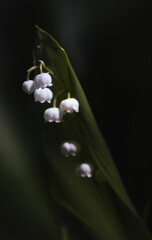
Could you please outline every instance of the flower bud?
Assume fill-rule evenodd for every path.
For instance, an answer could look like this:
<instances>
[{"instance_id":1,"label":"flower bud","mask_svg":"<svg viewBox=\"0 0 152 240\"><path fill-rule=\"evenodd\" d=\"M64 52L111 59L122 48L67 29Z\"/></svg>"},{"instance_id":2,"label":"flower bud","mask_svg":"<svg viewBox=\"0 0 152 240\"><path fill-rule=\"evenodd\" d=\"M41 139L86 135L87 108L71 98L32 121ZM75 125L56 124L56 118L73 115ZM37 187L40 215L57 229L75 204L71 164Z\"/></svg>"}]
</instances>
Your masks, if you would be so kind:
<instances>
[{"instance_id":1,"label":"flower bud","mask_svg":"<svg viewBox=\"0 0 152 240\"><path fill-rule=\"evenodd\" d=\"M78 143L74 142L66 142L62 143L61 147L61 151L64 156L68 157L69 155L76 156L78 152L80 147Z\"/></svg>"},{"instance_id":2,"label":"flower bud","mask_svg":"<svg viewBox=\"0 0 152 240\"><path fill-rule=\"evenodd\" d=\"M38 90L37 88L34 92L34 94L35 102L39 101L40 103L44 103L46 101L49 103L51 103L52 97L53 99L53 94L51 90L48 88L43 88L45 89L40 88Z\"/></svg>"},{"instance_id":3,"label":"flower bud","mask_svg":"<svg viewBox=\"0 0 152 240\"><path fill-rule=\"evenodd\" d=\"M34 82L33 80L30 80L23 82L22 87L23 91L28 94L29 94L33 93L35 89Z\"/></svg>"},{"instance_id":4,"label":"flower bud","mask_svg":"<svg viewBox=\"0 0 152 240\"><path fill-rule=\"evenodd\" d=\"M44 113L44 117L45 121L52 122L53 122L53 121L57 123L61 122L62 118L62 115L60 109L56 107L54 107L46 109Z\"/></svg>"},{"instance_id":5,"label":"flower bud","mask_svg":"<svg viewBox=\"0 0 152 240\"><path fill-rule=\"evenodd\" d=\"M41 73L37 75L36 75L34 79L35 89L42 88L46 88L48 85L49 87L52 86L52 77L47 73Z\"/></svg>"},{"instance_id":6,"label":"flower bud","mask_svg":"<svg viewBox=\"0 0 152 240\"><path fill-rule=\"evenodd\" d=\"M61 100L60 107L61 111L65 113L67 112L68 113L73 113L75 110L75 112L79 112L79 102L74 98L68 98L66 99L62 101Z\"/></svg>"},{"instance_id":7,"label":"flower bud","mask_svg":"<svg viewBox=\"0 0 152 240\"><path fill-rule=\"evenodd\" d=\"M89 164L85 163L81 163L83 164L79 164L76 169L76 172L79 176L84 177L88 177L88 178L92 177L92 170Z\"/></svg>"}]
</instances>

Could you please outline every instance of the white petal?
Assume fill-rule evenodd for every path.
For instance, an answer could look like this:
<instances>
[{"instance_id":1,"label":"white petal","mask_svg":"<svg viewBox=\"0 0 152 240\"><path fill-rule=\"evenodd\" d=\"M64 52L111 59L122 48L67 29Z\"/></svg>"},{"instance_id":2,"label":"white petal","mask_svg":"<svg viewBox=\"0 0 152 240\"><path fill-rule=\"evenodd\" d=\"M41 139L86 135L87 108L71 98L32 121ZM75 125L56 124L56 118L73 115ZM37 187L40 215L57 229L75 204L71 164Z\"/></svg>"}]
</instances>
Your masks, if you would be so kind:
<instances>
[{"instance_id":1,"label":"white petal","mask_svg":"<svg viewBox=\"0 0 152 240\"><path fill-rule=\"evenodd\" d=\"M75 112L79 112L79 111L78 107L73 107L73 109Z\"/></svg>"},{"instance_id":2,"label":"white petal","mask_svg":"<svg viewBox=\"0 0 152 240\"><path fill-rule=\"evenodd\" d=\"M56 123L62 122L59 120L55 120Z\"/></svg>"}]
</instances>

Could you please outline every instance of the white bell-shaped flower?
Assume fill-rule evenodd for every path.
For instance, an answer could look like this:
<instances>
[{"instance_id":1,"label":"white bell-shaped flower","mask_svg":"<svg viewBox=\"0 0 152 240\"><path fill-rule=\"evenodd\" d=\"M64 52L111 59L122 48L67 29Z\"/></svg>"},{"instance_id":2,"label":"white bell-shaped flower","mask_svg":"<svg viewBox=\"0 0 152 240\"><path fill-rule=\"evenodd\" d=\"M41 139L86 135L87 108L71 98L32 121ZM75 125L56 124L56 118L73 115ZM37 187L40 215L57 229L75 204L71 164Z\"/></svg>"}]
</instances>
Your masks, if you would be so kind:
<instances>
[{"instance_id":1,"label":"white bell-shaped flower","mask_svg":"<svg viewBox=\"0 0 152 240\"><path fill-rule=\"evenodd\" d=\"M79 164L76 169L77 174L82 177L88 177L88 178L92 177L92 171L91 166L87 163L81 163L83 164Z\"/></svg>"},{"instance_id":2,"label":"white bell-shaped flower","mask_svg":"<svg viewBox=\"0 0 152 240\"><path fill-rule=\"evenodd\" d=\"M79 112L79 102L74 98L70 98L70 93L68 93L68 98L62 101L61 100L60 107L61 111L65 113L67 112L68 113L73 113L75 110L75 112Z\"/></svg>"},{"instance_id":3,"label":"white bell-shaped flower","mask_svg":"<svg viewBox=\"0 0 152 240\"><path fill-rule=\"evenodd\" d=\"M23 91L28 94L29 94L33 93L35 89L34 82L33 80L30 80L23 82L22 87Z\"/></svg>"},{"instance_id":4,"label":"white bell-shaped flower","mask_svg":"<svg viewBox=\"0 0 152 240\"><path fill-rule=\"evenodd\" d=\"M47 73L41 73L37 75L36 75L34 79L35 89L42 88L46 88L48 85L49 87L52 86L52 77Z\"/></svg>"},{"instance_id":5,"label":"white bell-shaped flower","mask_svg":"<svg viewBox=\"0 0 152 240\"><path fill-rule=\"evenodd\" d=\"M35 102L39 101L40 103L44 103L46 101L49 103L51 103L52 97L53 99L53 94L51 90L48 88L43 88L45 89L40 88L38 90L37 88L34 92L34 94Z\"/></svg>"},{"instance_id":6,"label":"white bell-shaped flower","mask_svg":"<svg viewBox=\"0 0 152 240\"><path fill-rule=\"evenodd\" d=\"M54 107L46 109L44 113L44 117L45 121L52 122L53 122L53 121L57 123L61 122L62 118L62 115L60 109L56 107Z\"/></svg>"},{"instance_id":7,"label":"white bell-shaped flower","mask_svg":"<svg viewBox=\"0 0 152 240\"><path fill-rule=\"evenodd\" d=\"M79 150L79 144L78 143L70 142L65 142L63 143L62 143L61 147L61 151L63 155L67 157L71 155L72 156L76 156Z\"/></svg>"}]
</instances>

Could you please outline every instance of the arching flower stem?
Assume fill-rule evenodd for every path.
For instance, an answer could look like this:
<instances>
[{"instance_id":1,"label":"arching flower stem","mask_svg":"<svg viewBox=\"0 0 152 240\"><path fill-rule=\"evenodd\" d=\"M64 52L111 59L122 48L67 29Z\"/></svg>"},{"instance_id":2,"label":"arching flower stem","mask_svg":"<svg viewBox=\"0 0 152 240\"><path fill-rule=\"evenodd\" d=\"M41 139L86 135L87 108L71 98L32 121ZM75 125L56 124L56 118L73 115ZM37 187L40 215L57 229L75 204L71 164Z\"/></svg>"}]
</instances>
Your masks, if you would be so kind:
<instances>
[{"instance_id":1,"label":"arching flower stem","mask_svg":"<svg viewBox=\"0 0 152 240\"><path fill-rule=\"evenodd\" d=\"M35 66L31 67L31 68L27 70L27 81L29 81L29 76L31 72L32 71L36 69L37 67L38 69L38 66Z\"/></svg>"},{"instance_id":2,"label":"arching flower stem","mask_svg":"<svg viewBox=\"0 0 152 240\"><path fill-rule=\"evenodd\" d=\"M43 73L43 69L41 68L45 68L53 77L54 75L54 73L47 67L46 66L43 60L39 60L40 64L40 73Z\"/></svg>"},{"instance_id":3,"label":"arching flower stem","mask_svg":"<svg viewBox=\"0 0 152 240\"><path fill-rule=\"evenodd\" d=\"M40 73L43 73L43 66L46 64L41 60L39 60L40 64Z\"/></svg>"}]
</instances>

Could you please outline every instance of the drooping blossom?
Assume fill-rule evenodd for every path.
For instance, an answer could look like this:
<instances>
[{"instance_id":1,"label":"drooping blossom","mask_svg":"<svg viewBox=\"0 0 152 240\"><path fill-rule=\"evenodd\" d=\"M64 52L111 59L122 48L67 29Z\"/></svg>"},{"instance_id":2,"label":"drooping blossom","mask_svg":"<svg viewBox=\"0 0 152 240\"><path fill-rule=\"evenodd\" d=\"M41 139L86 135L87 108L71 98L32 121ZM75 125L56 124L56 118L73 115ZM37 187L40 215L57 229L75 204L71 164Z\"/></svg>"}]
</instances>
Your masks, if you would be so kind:
<instances>
[{"instance_id":1,"label":"drooping blossom","mask_svg":"<svg viewBox=\"0 0 152 240\"><path fill-rule=\"evenodd\" d=\"M46 101L49 103L51 103L52 97L53 99L53 94L51 90L48 88L43 88L45 89L39 88L35 90L34 93L35 102L39 101L40 103L44 103Z\"/></svg>"},{"instance_id":2,"label":"drooping blossom","mask_svg":"<svg viewBox=\"0 0 152 240\"><path fill-rule=\"evenodd\" d=\"M63 155L67 157L71 155L72 156L76 156L79 151L80 147L78 143L74 142L72 142L66 141L68 142L63 142L61 146L61 151Z\"/></svg>"},{"instance_id":3,"label":"drooping blossom","mask_svg":"<svg viewBox=\"0 0 152 240\"><path fill-rule=\"evenodd\" d=\"M87 163L81 163L83 164L79 164L76 169L76 172L79 176L84 177L88 177L88 178L92 177L92 171L91 166Z\"/></svg>"},{"instance_id":4,"label":"drooping blossom","mask_svg":"<svg viewBox=\"0 0 152 240\"><path fill-rule=\"evenodd\" d=\"M50 108L46 109L44 113L44 117L45 121L52 122L53 122L53 121L57 123L61 122L62 118L62 114L59 108L55 107Z\"/></svg>"},{"instance_id":5,"label":"drooping blossom","mask_svg":"<svg viewBox=\"0 0 152 240\"><path fill-rule=\"evenodd\" d=\"M34 81L35 89L42 88L44 88L49 87L53 85L52 82L52 77L47 73L41 73L37 75L36 75L34 79Z\"/></svg>"},{"instance_id":6,"label":"drooping blossom","mask_svg":"<svg viewBox=\"0 0 152 240\"><path fill-rule=\"evenodd\" d=\"M28 81L24 81L22 85L22 88L25 93L29 94L33 93L35 89L34 85L34 81L32 80L26 80Z\"/></svg>"}]
</instances>

